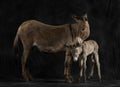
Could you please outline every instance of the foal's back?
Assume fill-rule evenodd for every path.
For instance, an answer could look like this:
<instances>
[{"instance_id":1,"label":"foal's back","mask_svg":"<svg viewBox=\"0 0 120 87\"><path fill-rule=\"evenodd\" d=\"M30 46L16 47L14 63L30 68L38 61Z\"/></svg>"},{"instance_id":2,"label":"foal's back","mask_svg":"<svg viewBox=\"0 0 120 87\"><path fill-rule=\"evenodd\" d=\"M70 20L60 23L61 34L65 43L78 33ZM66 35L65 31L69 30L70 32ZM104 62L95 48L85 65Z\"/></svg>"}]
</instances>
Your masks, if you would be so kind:
<instances>
[{"instance_id":1,"label":"foal's back","mask_svg":"<svg viewBox=\"0 0 120 87\"><path fill-rule=\"evenodd\" d=\"M83 46L83 51L87 54L85 55L89 55L93 53L98 52L99 47L96 41L92 40L87 40L89 41L84 41Z\"/></svg>"}]
</instances>

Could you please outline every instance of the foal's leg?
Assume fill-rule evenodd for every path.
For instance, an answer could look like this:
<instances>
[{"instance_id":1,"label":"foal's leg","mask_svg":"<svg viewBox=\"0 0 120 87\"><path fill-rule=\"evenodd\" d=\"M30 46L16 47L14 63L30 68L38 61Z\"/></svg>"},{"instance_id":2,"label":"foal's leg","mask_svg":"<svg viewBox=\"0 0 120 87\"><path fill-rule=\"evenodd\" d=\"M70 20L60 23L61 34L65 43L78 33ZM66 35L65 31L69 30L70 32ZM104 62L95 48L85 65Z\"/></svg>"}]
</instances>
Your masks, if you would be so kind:
<instances>
[{"instance_id":1,"label":"foal's leg","mask_svg":"<svg viewBox=\"0 0 120 87\"><path fill-rule=\"evenodd\" d=\"M83 75L83 67L84 69L83 62L83 58L81 56L79 59L79 64L80 72L79 76L78 81L80 81Z\"/></svg>"},{"instance_id":2,"label":"foal's leg","mask_svg":"<svg viewBox=\"0 0 120 87\"><path fill-rule=\"evenodd\" d=\"M85 83L86 81L86 63L87 57L85 53L83 55L83 79Z\"/></svg>"},{"instance_id":3,"label":"foal's leg","mask_svg":"<svg viewBox=\"0 0 120 87\"><path fill-rule=\"evenodd\" d=\"M98 71L98 76L100 82L101 79L101 72L100 67L99 56L97 52L95 54L95 58Z\"/></svg>"},{"instance_id":4,"label":"foal's leg","mask_svg":"<svg viewBox=\"0 0 120 87\"><path fill-rule=\"evenodd\" d=\"M91 70L90 68L90 73L88 77L89 80L93 75L94 71L94 67L95 61L93 57L94 57L93 53L91 56L90 62L90 66Z\"/></svg>"},{"instance_id":5,"label":"foal's leg","mask_svg":"<svg viewBox=\"0 0 120 87\"><path fill-rule=\"evenodd\" d=\"M21 59L22 69L22 74L23 78L27 81L31 80L32 78L26 66L26 63L30 49L24 47L23 54Z\"/></svg>"},{"instance_id":6,"label":"foal's leg","mask_svg":"<svg viewBox=\"0 0 120 87\"><path fill-rule=\"evenodd\" d=\"M66 51L65 61L64 65L65 64L64 72L65 78L67 82L72 83L72 76L70 74L71 65L72 61L71 53L68 51Z\"/></svg>"},{"instance_id":7,"label":"foal's leg","mask_svg":"<svg viewBox=\"0 0 120 87\"><path fill-rule=\"evenodd\" d=\"M83 58L81 56L79 59L79 66L80 70L79 79L78 80L80 81L83 75L83 67L84 69L83 62Z\"/></svg>"},{"instance_id":8,"label":"foal's leg","mask_svg":"<svg viewBox=\"0 0 120 87\"><path fill-rule=\"evenodd\" d=\"M83 59L81 59L80 62L80 79L83 75L83 67L84 69L83 63Z\"/></svg>"}]
</instances>

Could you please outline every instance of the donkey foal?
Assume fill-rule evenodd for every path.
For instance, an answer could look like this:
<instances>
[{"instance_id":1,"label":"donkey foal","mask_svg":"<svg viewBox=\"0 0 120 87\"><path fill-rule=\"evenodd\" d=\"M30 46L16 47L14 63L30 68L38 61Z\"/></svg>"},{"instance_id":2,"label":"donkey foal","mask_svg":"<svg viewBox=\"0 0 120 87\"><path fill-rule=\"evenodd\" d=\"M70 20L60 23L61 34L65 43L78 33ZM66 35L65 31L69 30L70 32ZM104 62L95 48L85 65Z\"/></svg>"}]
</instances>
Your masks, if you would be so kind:
<instances>
[{"instance_id":1,"label":"donkey foal","mask_svg":"<svg viewBox=\"0 0 120 87\"><path fill-rule=\"evenodd\" d=\"M79 58L80 66L80 77L84 76L84 81L86 81L86 66L87 56L90 55L91 55L90 59L91 58L90 64L91 66L91 70L89 75L88 78L89 79L93 76L94 70L94 63L96 62L97 67L98 71L98 77L100 81L101 79L101 72L100 67L99 56L98 51L99 47L96 41L92 40L87 40L89 41L84 41L82 45L80 46L78 46L72 49L71 52L72 56L74 61L78 61Z\"/></svg>"}]
</instances>

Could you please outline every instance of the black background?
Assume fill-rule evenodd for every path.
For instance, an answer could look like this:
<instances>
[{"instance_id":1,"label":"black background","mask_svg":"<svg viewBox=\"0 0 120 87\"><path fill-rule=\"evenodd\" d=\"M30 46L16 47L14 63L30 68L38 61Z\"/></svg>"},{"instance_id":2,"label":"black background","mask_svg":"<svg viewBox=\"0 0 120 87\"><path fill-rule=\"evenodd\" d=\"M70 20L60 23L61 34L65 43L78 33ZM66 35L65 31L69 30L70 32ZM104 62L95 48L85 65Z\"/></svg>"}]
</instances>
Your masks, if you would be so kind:
<instances>
[{"instance_id":1,"label":"black background","mask_svg":"<svg viewBox=\"0 0 120 87\"><path fill-rule=\"evenodd\" d=\"M99 53L100 55L100 61L101 65L102 77L104 79L120 79L120 67L119 69L120 63L120 28L120 24L119 26L120 20L120 14L119 10L120 10L119 4L120 6L120 1L118 0L38 0L40 1L32 0L1 0L0 3L0 79L17 79L21 78L21 65L20 58L16 58L12 47L15 35L20 24L24 21L31 19L35 19L43 22L49 24L55 25L59 25L67 23L73 23L71 16L71 15L75 14L79 16L83 15L86 11L87 12L90 25L90 32L91 30L90 37L87 39L93 39L97 41L100 47ZM48 53L40 52L35 48L33 48L30 54L27 64L31 73L32 74L34 78L64 78L63 74L64 64L64 52L53 54ZM75 63L73 67L73 68L75 74L78 70Z\"/></svg>"}]
</instances>

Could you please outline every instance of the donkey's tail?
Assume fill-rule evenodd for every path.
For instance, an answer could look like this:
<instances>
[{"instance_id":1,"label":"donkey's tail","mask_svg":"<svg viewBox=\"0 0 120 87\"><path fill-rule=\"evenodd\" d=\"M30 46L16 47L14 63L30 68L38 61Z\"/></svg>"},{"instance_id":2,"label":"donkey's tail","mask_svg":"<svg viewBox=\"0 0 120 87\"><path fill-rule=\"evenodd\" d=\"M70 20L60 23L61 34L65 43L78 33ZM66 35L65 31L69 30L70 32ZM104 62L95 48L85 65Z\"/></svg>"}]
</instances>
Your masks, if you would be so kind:
<instances>
[{"instance_id":1,"label":"donkey's tail","mask_svg":"<svg viewBox=\"0 0 120 87\"><path fill-rule=\"evenodd\" d=\"M18 50L19 38L18 31L14 40L13 47L13 48L16 55L17 57L18 55Z\"/></svg>"}]
</instances>

